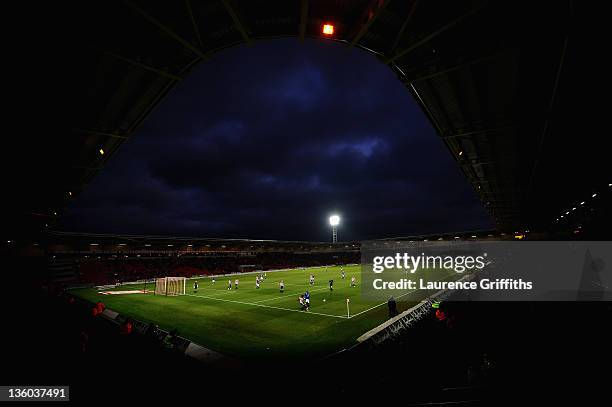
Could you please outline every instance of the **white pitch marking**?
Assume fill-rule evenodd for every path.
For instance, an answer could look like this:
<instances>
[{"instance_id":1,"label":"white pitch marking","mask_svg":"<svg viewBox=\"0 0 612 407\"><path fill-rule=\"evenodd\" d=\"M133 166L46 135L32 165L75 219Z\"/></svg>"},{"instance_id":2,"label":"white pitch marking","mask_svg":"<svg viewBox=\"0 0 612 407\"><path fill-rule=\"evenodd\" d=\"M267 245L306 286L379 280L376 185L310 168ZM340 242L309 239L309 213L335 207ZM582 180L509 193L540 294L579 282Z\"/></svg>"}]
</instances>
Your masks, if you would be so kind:
<instances>
[{"instance_id":1,"label":"white pitch marking","mask_svg":"<svg viewBox=\"0 0 612 407\"><path fill-rule=\"evenodd\" d=\"M383 303L376 305L358 313L351 316L350 318L353 318L364 313L381 306L387 304L387 302L383 302ZM401 295L397 297L398 299L402 297L418 290L419 289L415 289L415 290L410 291Z\"/></svg>"},{"instance_id":2,"label":"white pitch marking","mask_svg":"<svg viewBox=\"0 0 612 407\"><path fill-rule=\"evenodd\" d=\"M213 297L189 294L184 295L189 296L200 298L204 298L218 301L234 303L253 306L268 308L281 310L293 312L298 312L306 314L310 314L331 317L343 319L348 319L344 316L341 316L329 314L320 313L309 311L304 311L292 309L278 307L260 304L231 300Z\"/></svg>"},{"instance_id":3,"label":"white pitch marking","mask_svg":"<svg viewBox=\"0 0 612 407\"><path fill-rule=\"evenodd\" d=\"M287 295L293 295L302 293L302 291L295 291L297 292L288 293L283 296L279 296L272 298L265 299L263 300L255 301L252 303L256 304L269 301L285 298L287 298ZM326 287L321 288L316 290L311 290L308 292L315 292L329 289Z\"/></svg>"},{"instance_id":4,"label":"white pitch marking","mask_svg":"<svg viewBox=\"0 0 612 407\"><path fill-rule=\"evenodd\" d=\"M371 310L381 306L387 304L387 302L382 302L384 303L379 304L360 312L350 317L351 318L355 317ZM396 298L398 299L413 292L418 291L418 289L417 289L410 291L399 296ZM447 279L452 276L448 276L440 280L436 280L437 282L447 280Z\"/></svg>"}]
</instances>

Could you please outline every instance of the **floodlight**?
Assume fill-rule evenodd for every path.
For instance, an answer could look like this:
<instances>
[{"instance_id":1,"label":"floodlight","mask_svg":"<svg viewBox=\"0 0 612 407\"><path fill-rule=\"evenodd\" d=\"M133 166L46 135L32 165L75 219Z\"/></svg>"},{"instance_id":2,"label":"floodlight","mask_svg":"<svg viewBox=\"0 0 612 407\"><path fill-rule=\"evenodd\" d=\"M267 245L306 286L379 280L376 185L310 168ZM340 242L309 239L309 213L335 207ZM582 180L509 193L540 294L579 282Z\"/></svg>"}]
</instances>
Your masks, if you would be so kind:
<instances>
[{"instance_id":1,"label":"floodlight","mask_svg":"<svg viewBox=\"0 0 612 407\"><path fill-rule=\"evenodd\" d=\"M338 226L340 222L340 217L337 215L333 215L329 217L329 222L331 226Z\"/></svg>"},{"instance_id":2,"label":"floodlight","mask_svg":"<svg viewBox=\"0 0 612 407\"><path fill-rule=\"evenodd\" d=\"M332 228L332 241L333 243L337 243L337 228L340 222L340 216L338 215L333 215L329 217L329 222Z\"/></svg>"},{"instance_id":3,"label":"floodlight","mask_svg":"<svg viewBox=\"0 0 612 407\"><path fill-rule=\"evenodd\" d=\"M334 27L333 25L328 23L323 25L322 32L325 35L333 35L334 31Z\"/></svg>"}]
</instances>

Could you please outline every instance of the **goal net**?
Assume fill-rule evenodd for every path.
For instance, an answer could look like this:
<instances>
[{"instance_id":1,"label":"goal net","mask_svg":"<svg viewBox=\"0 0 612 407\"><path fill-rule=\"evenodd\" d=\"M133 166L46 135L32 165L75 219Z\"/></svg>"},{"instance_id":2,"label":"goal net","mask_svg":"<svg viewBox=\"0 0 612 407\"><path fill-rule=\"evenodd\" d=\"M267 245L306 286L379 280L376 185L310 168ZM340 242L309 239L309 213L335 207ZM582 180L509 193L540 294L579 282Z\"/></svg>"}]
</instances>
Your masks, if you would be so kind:
<instances>
[{"instance_id":1,"label":"goal net","mask_svg":"<svg viewBox=\"0 0 612 407\"><path fill-rule=\"evenodd\" d=\"M156 295L184 295L186 290L186 277L165 277L156 279L155 292Z\"/></svg>"}]
</instances>

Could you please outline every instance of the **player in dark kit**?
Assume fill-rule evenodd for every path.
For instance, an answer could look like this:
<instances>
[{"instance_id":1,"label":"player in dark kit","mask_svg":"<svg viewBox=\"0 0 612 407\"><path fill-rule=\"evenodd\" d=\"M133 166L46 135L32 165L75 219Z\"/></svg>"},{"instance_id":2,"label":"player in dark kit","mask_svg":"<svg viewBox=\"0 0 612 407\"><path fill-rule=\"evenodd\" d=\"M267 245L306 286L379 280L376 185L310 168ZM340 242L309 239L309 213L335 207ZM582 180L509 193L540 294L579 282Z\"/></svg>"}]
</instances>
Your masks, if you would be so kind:
<instances>
[{"instance_id":1,"label":"player in dark kit","mask_svg":"<svg viewBox=\"0 0 612 407\"><path fill-rule=\"evenodd\" d=\"M330 291L333 291L333 279L331 280L329 280L329 287Z\"/></svg>"},{"instance_id":2,"label":"player in dark kit","mask_svg":"<svg viewBox=\"0 0 612 407\"><path fill-rule=\"evenodd\" d=\"M304 295L304 305L305 311L309 311L310 301L310 295L309 291L306 291Z\"/></svg>"},{"instance_id":3,"label":"player in dark kit","mask_svg":"<svg viewBox=\"0 0 612 407\"><path fill-rule=\"evenodd\" d=\"M194 294L197 293L198 288L199 288L198 282L196 280L193 285Z\"/></svg>"}]
</instances>

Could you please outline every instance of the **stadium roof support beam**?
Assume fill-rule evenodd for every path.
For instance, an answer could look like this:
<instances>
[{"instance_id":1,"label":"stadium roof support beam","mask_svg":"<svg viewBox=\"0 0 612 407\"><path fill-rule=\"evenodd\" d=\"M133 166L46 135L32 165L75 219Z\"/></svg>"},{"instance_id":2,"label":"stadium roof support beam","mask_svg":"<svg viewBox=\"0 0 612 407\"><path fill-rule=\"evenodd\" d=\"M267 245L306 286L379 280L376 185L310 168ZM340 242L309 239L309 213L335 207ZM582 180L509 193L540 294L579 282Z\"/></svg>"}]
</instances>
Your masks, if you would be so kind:
<instances>
[{"instance_id":1,"label":"stadium roof support beam","mask_svg":"<svg viewBox=\"0 0 612 407\"><path fill-rule=\"evenodd\" d=\"M392 46L390 52L392 54L394 53L396 48L397 48L406 28L411 20L416 10L417 4L418 4L418 0L414 0L414 1L399 31L395 38Z\"/></svg>"},{"instance_id":2,"label":"stadium roof support beam","mask_svg":"<svg viewBox=\"0 0 612 407\"><path fill-rule=\"evenodd\" d=\"M475 131L461 133L457 134L453 134L442 136L442 138L447 139L467 137L476 136L489 133L493 133L498 131L510 129L514 127L514 125L507 125L505 126L504 126L493 128L484 129Z\"/></svg>"},{"instance_id":3,"label":"stadium roof support beam","mask_svg":"<svg viewBox=\"0 0 612 407\"><path fill-rule=\"evenodd\" d=\"M239 17L236 11L232 6L228 0L222 0L222 2L233 21L235 26L239 31L245 42L248 44L252 41L251 40L248 34L246 27Z\"/></svg>"},{"instance_id":4,"label":"stadium roof support beam","mask_svg":"<svg viewBox=\"0 0 612 407\"><path fill-rule=\"evenodd\" d=\"M382 4L377 7L376 11L362 26L359 31L352 40L349 47L354 47L359 41L368 31L371 26L384 10L391 1L392 0L383 0ZM376 0L372 0L366 8L365 13L367 14L373 7L378 5L380 3Z\"/></svg>"},{"instance_id":5,"label":"stadium roof support beam","mask_svg":"<svg viewBox=\"0 0 612 407\"><path fill-rule=\"evenodd\" d=\"M129 138L126 136L112 133L104 132L96 130L86 129L77 128L73 128L73 131L79 133L83 133L101 136L113 138L125 139Z\"/></svg>"},{"instance_id":6,"label":"stadium roof support beam","mask_svg":"<svg viewBox=\"0 0 612 407\"><path fill-rule=\"evenodd\" d=\"M309 0L301 0L300 3L300 16L299 33L298 37L300 41L303 41L305 38L307 24L309 8Z\"/></svg>"},{"instance_id":7,"label":"stadium roof support beam","mask_svg":"<svg viewBox=\"0 0 612 407\"><path fill-rule=\"evenodd\" d=\"M435 31L425 37L419 41L404 49L399 52L386 60L385 63L388 64L406 55L415 49L428 42L439 35L445 32L464 21L470 17L475 14L483 8L485 3L484 4L474 8L460 16L454 20Z\"/></svg>"},{"instance_id":8,"label":"stadium roof support beam","mask_svg":"<svg viewBox=\"0 0 612 407\"><path fill-rule=\"evenodd\" d=\"M204 48L203 43L201 37L199 28L193 13L190 0L185 0L185 4L190 18L195 35L198 42L199 47L203 50Z\"/></svg>"},{"instance_id":9,"label":"stadium roof support beam","mask_svg":"<svg viewBox=\"0 0 612 407\"><path fill-rule=\"evenodd\" d=\"M176 81L180 81L184 78L166 71L162 69L156 68L138 61L133 60L129 58L118 55L108 51L104 53L114 58L128 63L135 66L139 67L143 69L171 79Z\"/></svg>"},{"instance_id":10,"label":"stadium roof support beam","mask_svg":"<svg viewBox=\"0 0 612 407\"><path fill-rule=\"evenodd\" d=\"M538 153L531 172L528 191L532 189L540 159L542 149L543 149L544 142L550 123L550 116L553 110L558 87L567 50L569 40L569 36L566 36L564 40L559 62L556 73L551 95L546 113L546 116L541 136L539 137L537 149Z\"/></svg>"},{"instance_id":11,"label":"stadium roof support beam","mask_svg":"<svg viewBox=\"0 0 612 407\"><path fill-rule=\"evenodd\" d=\"M426 113L429 119L433 124L438 134L442 135L444 132L435 117L430 110L423 100L413 83L409 83L409 87L421 107Z\"/></svg>"},{"instance_id":12,"label":"stadium roof support beam","mask_svg":"<svg viewBox=\"0 0 612 407\"><path fill-rule=\"evenodd\" d=\"M137 5L129 0L124 0L126 4L135 10L139 14L151 23L157 27L169 36L197 55L202 59L206 59L206 55L202 51L196 47L190 42L183 38L177 34L171 29L160 22Z\"/></svg>"},{"instance_id":13,"label":"stadium roof support beam","mask_svg":"<svg viewBox=\"0 0 612 407\"><path fill-rule=\"evenodd\" d=\"M462 68L477 64L499 57L502 53L495 53L495 54L482 57L470 60L450 67L445 69L441 70L412 79L407 80L411 82L415 82L432 79L439 76L449 73Z\"/></svg>"}]
</instances>

